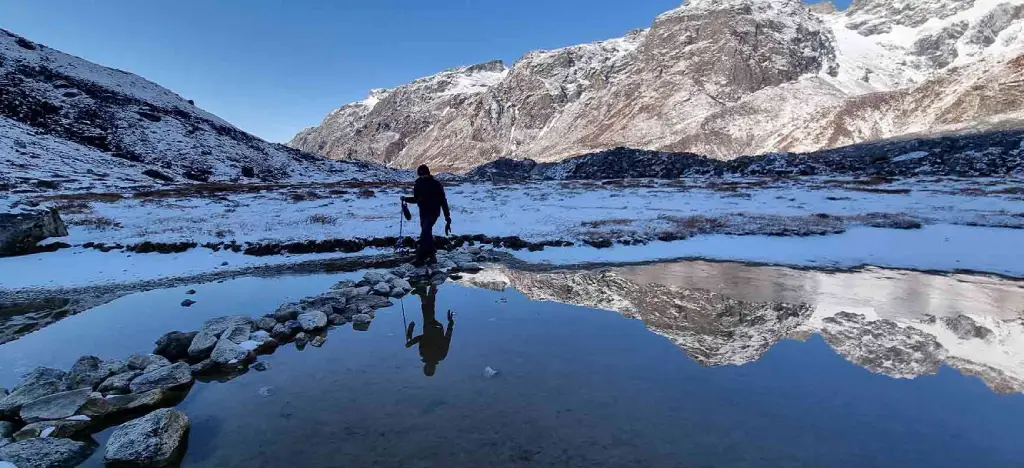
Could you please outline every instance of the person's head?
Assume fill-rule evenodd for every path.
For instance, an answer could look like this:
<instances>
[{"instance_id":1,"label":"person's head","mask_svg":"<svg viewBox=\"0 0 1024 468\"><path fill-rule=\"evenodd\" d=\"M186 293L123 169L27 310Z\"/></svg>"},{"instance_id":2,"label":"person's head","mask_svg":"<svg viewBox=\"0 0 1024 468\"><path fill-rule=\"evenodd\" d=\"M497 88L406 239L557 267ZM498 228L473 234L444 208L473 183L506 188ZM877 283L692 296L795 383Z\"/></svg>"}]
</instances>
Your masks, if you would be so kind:
<instances>
[{"instance_id":1,"label":"person's head","mask_svg":"<svg viewBox=\"0 0 1024 468\"><path fill-rule=\"evenodd\" d=\"M428 176L430 175L430 171L427 165L420 165L417 169L417 175L420 177Z\"/></svg>"},{"instance_id":2,"label":"person's head","mask_svg":"<svg viewBox=\"0 0 1024 468\"><path fill-rule=\"evenodd\" d=\"M436 363L432 362L427 362L425 363L424 364L423 371L425 376L432 376L435 374L436 370Z\"/></svg>"}]
</instances>

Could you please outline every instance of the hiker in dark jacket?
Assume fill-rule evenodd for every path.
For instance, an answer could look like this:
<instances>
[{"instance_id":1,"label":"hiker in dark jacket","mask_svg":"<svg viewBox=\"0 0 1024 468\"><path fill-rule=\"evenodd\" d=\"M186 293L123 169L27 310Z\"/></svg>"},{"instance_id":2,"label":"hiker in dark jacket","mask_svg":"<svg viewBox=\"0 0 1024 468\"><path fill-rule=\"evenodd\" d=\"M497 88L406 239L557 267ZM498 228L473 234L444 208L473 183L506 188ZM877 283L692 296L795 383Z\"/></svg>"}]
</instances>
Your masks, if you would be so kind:
<instances>
[{"instance_id":1,"label":"hiker in dark jacket","mask_svg":"<svg viewBox=\"0 0 1024 468\"><path fill-rule=\"evenodd\" d=\"M420 356L424 364L423 371L426 376L433 376L439 363L446 358L450 347L454 326L454 314L450 309L447 314L448 324L447 330L435 317L435 311L437 287L432 285L425 296L421 291L416 293L421 299L423 322L423 335L412 337L415 327L415 322L410 323L406 331L406 348L411 347L418 344Z\"/></svg>"},{"instance_id":2,"label":"hiker in dark jacket","mask_svg":"<svg viewBox=\"0 0 1024 468\"><path fill-rule=\"evenodd\" d=\"M445 232L447 236L451 231L451 218L444 188L430 173L429 167L422 165L417 170L418 178L415 183L412 197L401 197L402 201L418 205L421 229L421 233L416 258L413 265L420 266L427 264L436 264L436 250L433 239L433 227L442 211L446 221Z\"/></svg>"}]
</instances>

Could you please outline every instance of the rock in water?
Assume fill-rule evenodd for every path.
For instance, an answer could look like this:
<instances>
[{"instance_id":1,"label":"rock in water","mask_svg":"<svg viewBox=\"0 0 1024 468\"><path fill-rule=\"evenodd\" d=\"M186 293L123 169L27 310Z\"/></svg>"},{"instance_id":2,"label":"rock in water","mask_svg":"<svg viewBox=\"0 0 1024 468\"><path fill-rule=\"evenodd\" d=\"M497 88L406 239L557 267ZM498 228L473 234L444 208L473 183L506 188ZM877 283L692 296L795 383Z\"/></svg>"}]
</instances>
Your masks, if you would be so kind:
<instances>
[{"instance_id":1,"label":"rock in water","mask_svg":"<svg viewBox=\"0 0 1024 468\"><path fill-rule=\"evenodd\" d=\"M16 388L8 395L0 401L0 412L7 414L16 414L22 407L25 404L40 398L60 392L62 388L62 382L58 380L43 380L27 385L22 385Z\"/></svg>"},{"instance_id":2,"label":"rock in water","mask_svg":"<svg viewBox=\"0 0 1024 468\"><path fill-rule=\"evenodd\" d=\"M147 415L124 424L115 430L108 441L103 460L109 464L120 464L145 467L159 467L171 465L180 459L184 452L186 435L189 428L189 420L185 414L175 409L167 408L154 411Z\"/></svg>"},{"instance_id":3,"label":"rock in water","mask_svg":"<svg viewBox=\"0 0 1024 468\"><path fill-rule=\"evenodd\" d=\"M13 435L14 440L19 441L37 437L52 437L69 438L88 429L92 422L90 418L84 419L66 419L51 421L42 421L29 424L24 427Z\"/></svg>"},{"instance_id":4,"label":"rock in water","mask_svg":"<svg viewBox=\"0 0 1024 468\"><path fill-rule=\"evenodd\" d=\"M371 284L371 285L379 283L386 280L386 278L384 274L377 272L367 272L364 276L364 280L367 284Z\"/></svg>"},{"instance_id":5,"label":"rock in water","mask_svg":"<svg viewBox=\"0 0 1024 468\"><path fill-rule=\"evenodd\" d=\"M198 359L208 357L217 343L218 338L217 335L206 330L200 330L194 337L187 351L189 357L196 358Z\"/></svg>"},{"instance_id":6,"label":"rock in water","mask_svg":"<svg viewBox=\"0 0 1024 468\"><path fill-rule=\"evenodd\" d=\"M128 393L130 384L133 379L144 373L140 370L132 370L127 372L115 375L108 378L98 386L97 391L105 393Z\"/></svg>"},{"instance_id":7,"label":"rock in water","mask_svg":"<svg viewBox=\"0 0 1024 468\"><path fill-rule=\"evenodd\" d=\"M316 335L318 336L314 336L310 343L311 346L320 348L324 344L325 344L326 339L327 338L321 335Z\"/></svg>"},{"instance_id":8,"label":"rock in water","mask_svg":"<svg viewBox=\"0 0 1024 468\"><path fill-rule=\"evenodd\" d=\"M152 354L163 356L169 360L174 361L187 358L189 347L198 332L188 332L172 331L160 337L156 342L156 347Z\"/></svg>"},{"instance_id":9,"label":"rock in water","mask_svg":"<svg viewBox=\"0 0 1024 468\"><path fill-rule=\"evenodd\" d=\"M269 365L265 362L263 361L259 361L252 366L252 369L256 371L261 372L265 371L269 369Z\"/></svg>"},{"instance_id":10,"label":"rock in water","mask_svg":"<svg viewBox=\"0 0 1024 468\"><path fill-rule=\"evenodd\" d=\"M367 314L357 314L352 317L353 323L362 325L363 324L367 324L371 322L372 318Z\"/></svg>"},{"instance_id":11,"label":"rock in water","mask_svg":"<svg viewBox=\"0 0 1024 468\"><path fill-rule=\"evenodd\" d=\"M181 306L184 307L190 307L196 303L196 301L189 299L185 299L185 300L181 302Z\"/></svg>"},{"instance_id":12,"label":"rock in water","mask_svg":"<svg viewBox=\"0 0 1024 468\"><path fill-rule=\"evenodd\" d=\"M326 327L328 318L324 312L318 311L309 312L300 314L297 319L304 331L312 331L321 329Z\"/></svg>"},{"instance_id":13,"label":"rock in water","mask_svg":"<svg viewBox=\"0 0 1024 468\"><path fill-rule=\"evenodd\" d=\"M227 340L233 343L238 344L247 340L251 332L251 324L236 324L225 331L221 336L221 340Z\"/></svg>"},{"instance_id":14,"label":"rock in water","mask_svg":"<svg viewBox=\"0 0 1024 468\"><path fill-rule=\"evenodd\" d=\"M167 389L188 385L192 383L193 379L190 366L186 363L180 362L169 366L163 367L154 371L146 373L135 378L130 384L130 388L133 393L141 393L160 388Z\"/></svg>"},{"instance_id":15,"label":"rock in water","mask_svg":"<svg viewBox=\"0 0 1024 468\"><path fill-rule=\"evenodd\" d=\"M289 320L283 324L288 334L293 335L298 333L302 331L302 327L301 323L296 320Z\"/></svg>"},{"instance_id":16,"label":"rock in water","mask_svg":"<svg viewBox=\"0 0 1024 468\"><path fill-rule=\"evenodd\" d=\"M295 336L294 341L296 347L301 348L307 344L309 340L308 336L304 332L300 332Z\"/></svg>"},{"instance_id":17,"label":"rock in water","mask_svg":"<svg viewBox=\"0 0 1024 468\"><path fill-rule=\"evenodd\" d=\"M30 423L39 421L63 419L75 415L86 402L92 393L92 388L84 388L76 390L69 391L46 396L25 404L21 409L20 414L23 420Z\"/></svg>"},{"instance_id":18,"label":"rock in water","mask_svg":"<svg viewBox=\"0 0 1024 468\"><path fill-rule=\"evenodd\" d=\"M193 374L202 374L210 372L217 367L216 363L211 359L206 359L190 366L191 370Z\"/></svg>"},{"instance_id":19,"label":"rock in water","mask_svg":"<svg viewBox=\"0 0 1024 468\"><path fill-rule=\"evenodd\" d=\"M277 324L277 320L272 316L268 317L264 316L257 320L256 326L259 330L263 330L268 332L272 331Z\"/></svg>"},{"instance_id":20,"label":"rock in water","mask_svg":"<svg viewBox=\"0 0 1024 468\"><path fill-rule=\"evenodd\" d=\"M33 438L0 447L0 460L12 463L20 468L66 468L78 466L86 460L94 452L94 447L85 443L63 438Z\"/></svg>"},{"instance_id":21,"label":"rock in water","mask_svg":"<svg viewBox=\"0 0 1024 468\"><path fill-rule=\"evenodd\" d=\"M301 306L295 303L281 305L273 314L275 320L282 323L291 320L295 320L300 312Z\"/></svg>"},{"instance_id":22,"label":"rock in water","mask_svg":"<svg viewBox=\"0 0 1024 468\"><path fill-rule=\"evenodd\" d=\"M0 257L25 254L33 252L38 242L50 237L60 237L67 236L68 232L57 211L52 209L21 213L0 213Z\"/></svg>"},{"instance_id":23,"label":"rock in water","mask_svg":"<svg viewBox=\"0 0 1024 468\"><path fill-rule=\"evenodd\" d=\"M329 315L329 324L331 325L338 326L347 323L347 319L343 315L336 313Z\"/></svg>"},{"instance_id":24,"label":"rock in water","mask_svg":"<svg viewBox=\"0 0 1024 468\"><path fill-rule=\"evenodd\" d=\"M63 381L63 390L71 390L83 388L93 388L108 377L111 374L112 368L111 364L106 363L100 358L93 356L83 356L77 360L65 377Z\"/></svg>"},{"instance_id":25,"label":"rock in water","mask_svg":"<svg viewBox=\"0 0 1024 468\"><path fill-rule=\"evenodd\" d=\"M250 355L250 351L241 345L230 340L226 334L218 342L211 355L211 360L220 365L236 364L248 359Z\"/></svg>"},{"instance_id":26,"label":"rock in water","mask_svg":"<svg viewBox=\"0 0 1024 468\"><path fill-rule=\"evenodd\" d=\"M373 286L373 290L374 294L382 296L389 296L391 291L391 286L386 282L382 281L377 283Z\"/></svg>"},{"instance_id":27,"label":"rock in water","mask_svg":"<svg viewBox=\"0 0 1024 468\"><path fill-rule=\"evenodd\" d=\"M233 316L225 316L212 319L206 320L199 331L206 331L219 337L226 330L237 325L243 324L248 326L251 328L253 321L250 317L238 315Z\"/></svg>"},{"instance_id":28,"label":"rock in water","mask_svg":"<svg viewBox=\"0 0 1024 468\"><path fill-rule=\"evenodd\" d=\"M156 408L173 405L186 394L181 391L159 389L148 391L149 392L109 396L105 398L90 398L80 410L79 414L91 417L106 417L125 412Z\"/></svg>"},{"instance_id":29,"label":"rock in water","mask_svg":"<svg viewBox=\"0 0 1024 468\"><path fill-rule=\"evenodd\" d=\"M151 367L156 368L168 366L172 363L168 359L162 356L154 354L133 354L127 359L126 364L130 370L144 370Z\"/></svg>"}]
</instances>

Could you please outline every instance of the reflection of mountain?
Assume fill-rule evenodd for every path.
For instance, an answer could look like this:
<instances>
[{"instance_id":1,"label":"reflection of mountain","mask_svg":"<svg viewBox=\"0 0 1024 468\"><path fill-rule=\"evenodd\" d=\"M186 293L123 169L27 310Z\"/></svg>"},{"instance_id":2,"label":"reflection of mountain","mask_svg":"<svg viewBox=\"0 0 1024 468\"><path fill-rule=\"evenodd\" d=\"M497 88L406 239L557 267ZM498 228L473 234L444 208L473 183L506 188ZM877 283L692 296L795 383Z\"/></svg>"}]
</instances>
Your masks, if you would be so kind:
<instances>
[{"instance_id":1,"label":"reflection of mountain","mask_svg":"<svg viewBox=\"0 0 1024 468\"><path fill-rule=\"evenodd\" d=\"M842 357L873 372L897 378L912 378L936 373L943 364L980 379L998 393L1024 392L1024 320L1012 313L1024 303L1024 289L1007 281L964 277L951 278L917 273L876 270L836 273L695 262L702 278L714 277L711 281L696 281L681 274L659 274L690 267L693 263L654 265L615 270L549 273L536 273L500 268L465 277L463 283L495 290L511 286L535 300L547 300L614 311L643 321L651 331L667 337L703 366L740 365L757 359L782 338L798 338L818 334ZM828 284L837 282L858 286L844 291ZM707 289L665 285L675 278L676 284L697 285ZM941 291L920 287L924 284L946 285ZM999 298L1000 310L991 307L993 296ZM768 300L753 301L749 298L781 298L784 302ZM722 269L715 278L712 268Z\"/></svg>"}]
</instances>

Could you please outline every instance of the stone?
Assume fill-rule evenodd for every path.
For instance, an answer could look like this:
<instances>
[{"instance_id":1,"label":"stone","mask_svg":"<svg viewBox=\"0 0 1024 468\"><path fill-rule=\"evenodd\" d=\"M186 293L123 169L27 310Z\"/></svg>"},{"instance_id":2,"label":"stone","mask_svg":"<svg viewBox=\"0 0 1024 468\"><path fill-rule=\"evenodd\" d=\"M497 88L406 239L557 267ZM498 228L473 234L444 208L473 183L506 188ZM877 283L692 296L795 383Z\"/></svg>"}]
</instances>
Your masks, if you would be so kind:
<instances>
[{"instance_id":1,"label":"stone","mask_svg":"<svg viewBox=\"0 0 1024 468\"><path fill-rule=\"evenodd\" d=\"M92 424L91 419L80 420L64 419L59 420L53 420L36 422L27 425L13 435L14 440L19 441L42 436L46 432L45 437L52 437L69 438L88 429Z\"/></svg>"},{"instance_id":2,"label":"stone","mask_svg":"<svg viewBox=\"0 0 1024 468\"><path fill-rule=\"evenodd\" d=\"M395 277L389 281L391 285L394 289L400 289L406 292L412 291L413 288L409 281L405 279Z\"/></svg>"},{"instance_id":3,"label":"stone","mask_svg":"<svg viewBox=\"0 0 1024 468\"><path fill-rule=\"evenodd\" d=\"M95 449L92 445L70 439L53 437L45 438L32 438L0 447L0 461L12 463L19 468L62 468L78 466L88 459Z\"/></svg>"},{"instance_id":4,"label":"stone","mask_svg":"<svg viewBox=\"0 0 1024 468\"><path fill-rule=\"evenodd\" d=\"M20 213L0 213L0 257L19 255L31 253L36 250L38 242L51 237L60 237L67 236L68 232L57 210L51 209L47 210L33 210Z\"/></svg>"},{"instance_id":5,"label":"stone","mask_svg":"<svg viewBox=\"0 0 1024 468\"><path fill-rule=\"evenodd\" d=\"M116 394L127 393L130 391L129 386L132 380L140 375L142 375L144 372L140 370L133 370L126 372L109 377L97 387L97 391L105 393L118 393Z\"/></svg>"},{"instance_id":6,"label":"stone","mask_svg":"<svg viewBox=\"0 0 1024 468\"><path fill-rule=\"evenodd\" d=\"M355 287L355 282L351 280L342 280L337 283L330 288L333 290L338 290L351 288Z\"/></svg>"},{"instance_id":7,"label":"stone","mask_svg":"<svg viewBox=\"0 0 1024 468\"><path fill-rule=\"evenodd\" d=\"M181 306L184 307L190 307L196 303L196 301L190 299L186 299L181 302Z\"/></svg>"},{"instance_id":8,"label":"stone","mask_svg":"<svg viewBox=\"0 0 1024 468\"><path fill-rule=\"evenodd\" d=\"M192 289L191 289L187 291L186 292L187 295L192 295L196 294L196 290Z\"/></svg>"},{"instance_id":9,"label":"stone","mask_svg":"<svg viewBox=\"0 0 1024 468\"><path fill-rule=\"evenodd\" d=\"M478 263L472 262L465 262L463 263L459 263L457 268L462 271L469 272L477 272L483 269Z\"/></svg>"},{"instance_id":10,"label":"stone","mask_svg":"<svg viewBox=\"0 0 1024 468\"><path fill-rule=\"evenodd\" d=\"M330 291L330 292L300 300L301 304L305 306L305 310L310 310L323 309L328 306L344 307L347 297L343 291Z\"/></svg>"},{"instance_id":11,"label":"stone","mask_svg":"<svg viewBox=\"0 0 1024 468\"><path fill-rule=\"evenodd\" d=\"M261 343L253 340L247 340L237 345L250 352L254 352L259 347Z\"/></svg>"},{"instance_id":12,"label":"stone","mask_svg":"<svg viewBox=\"0 0 1024 468\"><path fill-rule=\"evenodd\" d=\"M256 329L263 330L268 332L272 331L277 324L277 320L272 316L266 316L262 317L256 321Z\"/></svg>"},{"instance_id":13,"label":"stone","mask_svg":"<svg viewBox=\"0 0 1024 468\"><path fill-rule=\"evenodd\" d=\"M284 323L285 328L290 335L294 335L302 331L302 327L301 323L296 320L290 320Z\"/></svg>"},{"instance_id":14,"label":"stone","mask_svg":"<svg viewBox=\"0 0 1024 468\"><path fill-rule=\"evenodd\" d=\"M439 263L438 267L443 270L452 270L458 268L457 263L449 259L447 259ZM424 277L425 275L419 275Z\"/></svg>"},{"instance_id":15,"label":"stone","mask_svg":"<svg viewBox=\"0 0 1024 468\"><path fill-rule=\"evenodd\" d=\"M189 357L199 359L208 357L217 343L218 338L216 334L205 330L200 330L195 336L187 351Z\"/></svg>"},{"instance_id":16,"label":"stone","mask_svg":"<svg viewBox=\"0 0 1024 468\"><path fill-rule=\"evenodd\" d=\"M385 296L390 295L391 287L388 283L383 281L376 283L373 287L373 293L378 295Z\"/></svg>"},{"instance_id":17,"label":"stone","mask_svg":"<svg viewBox=\"0 0 1024 468\"><path fill-rule=\"evenodd\" d=\"M66 418L75 415L93 393L91 387L78 389L49 395L24 404L20 411L20 418L28 423L46 420L53 420Z\"/></svg>"},{"instance_id":18,"label":"stone","mask_svg":"<svg viewBox=\"0 0 1024 468\"><path fill-rule=\"evenodd\" d=\"M312 331L322 329L326 327L328 318L324 312L320 311L313 311L300 314L297 319L304 331Z\"/></svg>"},{"instance_id":19,"label":"stone","mask_svg":"<svg viewBox=\"0 0 1024 468\"><path fill-rule=\"evenodd\" d=\"M253 321L251 317L239 315L232 316L227 316L219 317L205 321L199 331L206 331L218 337L228 329L238 325L245 325L251 328L253 324Z\"/></svg>"},{"instance_id":20,"label":"stone","mask_svg":"<svg viewBox=\"0 0 1024 468\"><path fill-rule=\"evenodd\" d=\"M352 317L352 323L361 325L370 323L372 320L371 316L367 314L357 314Z\"/></svg>"},{"instance_id":21,"label":"stone","mask_svg":"<svg viewBox=\"0 0 1024 468\"><path fill-rule=\"evenodd\" d=\"M386 279L385 275L381 273L372 271L364 274L363 278L367 283L373 285L385 281Z\"/></svg>"},{"instance_id":22,"label":"stone","mask_svg":"<svg viewBox=\"0 0 1024 468\"><path fill-rule=\"evenodd\" d=\"M154 354L133 354L127 359L126 364L129 370L144 370L155 365L157 368L171 365L171 362L166 358L160 355Z\"/></svg>"},{"instance_id":23,"label":"stone","mask_svg":"<svg viewBox=\"0 0 1024 468\"><path fill-rule=\"evenodd\" d=\"M310 341L310 345L314 347L321 347L326 341L326 337L322 335L318 335L313 337Z\"/></svg>"},{"instance_id":24,"label":"stone","mask_svg":"<svg viewBox=\"0 0 1024 468\"><path fill-rule=\"evenodd\" d=\"M8 421L0 421L0 438L8 438L12 436L15 431L15 427L13 423Z\"/></svg>"},{"instance_id":25,"label":"stone","mask_svg":"<svg viewBox=\"0 0 1024 468\"><path fill-rule=\"evenodd\" d=\"M193 374L202 374L207 373L211 371L217 367L216 363L211 359L207 359L192 365L191 364L190 369Z\"/></svg>"},{"instance_id":26,"label":"stone","mask_svg":"<svg viewBox=\"0 0 1024 468\"><path fill-rule=\"evenodd\" d=\"M165 334L158 339L155 343L155 347L153 354L162 356L171 361L181 360L189 357L188 351L190 346L198 332L189 332L173 331Z\"/></svg>"},{"instance_id":27,"label":"stone","mask_svg":"<svg viewBox=\"0 0 1024 468\"><path fill-rule=\"evenodd\" d=\"M220 365L236 364L246 360L250 357L250 351L239 344L232 341L227 332L218 342L211 355L211 360ZM246 332L246 337L248 336L248 332Z\"/></svg>"},{"instance_id":28,"label":"stone","mask_svg":"<svg viewBox=\"0 0 1024 468\"><path fill-rule=\"evenodd\" d=\"M300 332L295 336L294 341L295 345L300 348L305 346L309 342L309 338L304 332Z\"/></svg>"},{"instance_id":29,"label":"stone","mask_svg":"<svg viewBox=\"0 0 1024 468\"><path fill-rule=\"evenodd\" d=\"M252 367L252 369L256 371L261 372L265 371L269 369L269 364L263 361L260 361L255 363Z\"/></svg>"},{"instance_id":30,"label":"stone","mask_svg":"<svg viewBox=\"0 0 1024 468\"><path fill-rule=\"evenodd\" d=\"M112 369L112 365L106 363L101 359L95 356L84 356L78 359L64 378L62 386L64 391L85 388L92 389L108 377L111 373Z\"/></svg>"},{"instance_id":31,"label":"stone","mask_svg":"<svg viewBox=\"0 0 1024 468\"><path fill-rule=\"evenodd\" d=\"M281 305L273 314L274 317L277 322L286 322L290 320L295 320L300 312L301 308L299 304L293 303Z\"/></svg>"},{"instance_id":32,"label":"stone","mask_svg":"<svg viewBox=\"0 0 1024 468\"><path fill-rule=\"evenodd\" d=\"M86 416L96 418L103 418L115 415L120 413L151 409L173 405L183 397L186 393L182 391L157 389L146 392L121 395L112 395L105 397L91 397L79 411L80 415L75 417Z\"/></svg>"},{"instance_id":33,"label":"stone","mask_svg":"<svg viewBox=\"0 0 1024 468\"><path fill-rule=\"evenodd\" d=\"M369 294L370 294L371 288L370 286L362 286L360 287L355 288L354 287L352 296L365 296Z\"/></svg>"},{"instance_id":34,"label":"stone","mask_svg":"<svg viewBox=\"0 0 1024 468\"><path fill-rule=\"evenodd\" d=\"M361 296L356 296L350 299L348 304L345 309L346 313L353 311L357 313L366 313L361 309L367 309L374 310L389 307L394 304L389 299L378 296L370 295L363 295Z\"/></svg>"},{"instance_id":35,"label":"stone","mask_svg":"<svg viewBox=\"0 0 1024 468\"><path fill-rule=\"evenodd\" d=\"M390 297L395 298L401 298L408 294L408 292L398 287L396 287L391 290Z\"/></svg>"},{"instance_id":36,"label":"stone","mask_svg":"<svg viewBox=\"0 0 1024 468\"><path fill-rule=\"evenodd\" d=\"M55 394L61 392L62 388L62 382L58 380L43 380L27 385L22 385L16 388L8 395L0 401L0 412L11 415L17 414L24 404L46 396Z\"/></svg>"},{"instance_id":37,"label":"stone","mask_svg":"<svg viewBox=\"0 0 1024 468\"><path fill-rule=\"evenodd\" d=\"M144 416L121 425L114 431L107 442L104 458L104 463L149 467L159 467L172 465L180 459L184 453L186 436L190 426L187 416L180 411L170 408L156 410Z\"/></svg>"},{"instance_id":38,"label":"stone","mask_svg":"<svg viewBox=\"0 0 1024 468\"><path fill-rule=\"evenodd\" d=\"M333 326L338 326L343 325L349 321L341 314L336 313L329 315L328 320L329 324Z\"/></svg>"},{"instance_id":39,"label":"stone","mask_svg":"<svg viewBox=\"0 0 1024 468\"><path fill-rule=\"evenodd\" d=\"M164 389L168 389L190 385L193 381L191 369L187 363L181 362L169 366L163 367L151 372L145 373L135 378L130 385L130 389L132 393L141 393L160 388Z\"/></svg>"},{"instance_id":40,"label":"stone","mask_svg":"<svg viewBox=\"0 0 1024 468\"><path fill-rule=\"evenodd\" d=\"M226 330L221 336L221 340L228 340L236 344L239 344L244 341L248 340L251 333L251 324L238 324Z\"/></svg>"}]
</instances>

